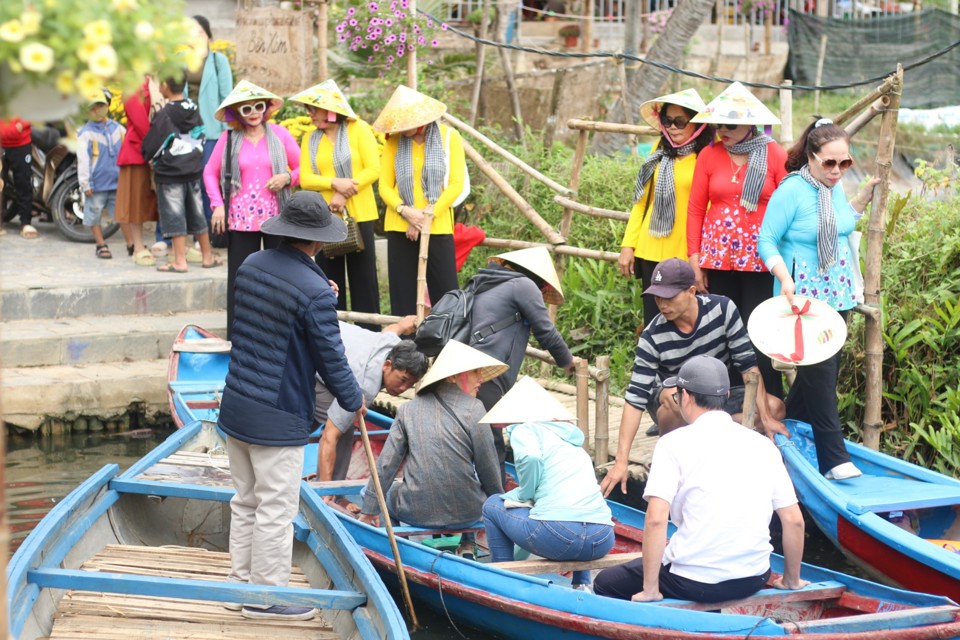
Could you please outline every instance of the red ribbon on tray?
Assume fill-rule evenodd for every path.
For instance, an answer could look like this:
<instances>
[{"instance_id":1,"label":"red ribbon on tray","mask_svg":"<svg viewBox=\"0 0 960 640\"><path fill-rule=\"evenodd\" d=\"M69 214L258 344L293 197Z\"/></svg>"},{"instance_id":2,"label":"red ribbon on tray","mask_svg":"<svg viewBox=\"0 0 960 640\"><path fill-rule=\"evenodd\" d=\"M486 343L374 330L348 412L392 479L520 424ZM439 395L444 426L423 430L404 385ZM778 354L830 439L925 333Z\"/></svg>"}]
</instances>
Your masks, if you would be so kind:
<instances>
[{"instance_id":1,"label":"red ribbon on tray","mask_svg":"<svg viewBox=\"0 0 960 640\"><path fill-rule=\"evenodd\" d=\"M811 305L811 300L806 299L802 308L795 305L791 305L791 313L796 316L794 328L794 337L795 345L794 352L788 356L780 354L769 354L772 358L791 363L797 363L802 361L804 357L804 345L802 329L802 316L807 314Z\"/></svg>"}]
</instances>

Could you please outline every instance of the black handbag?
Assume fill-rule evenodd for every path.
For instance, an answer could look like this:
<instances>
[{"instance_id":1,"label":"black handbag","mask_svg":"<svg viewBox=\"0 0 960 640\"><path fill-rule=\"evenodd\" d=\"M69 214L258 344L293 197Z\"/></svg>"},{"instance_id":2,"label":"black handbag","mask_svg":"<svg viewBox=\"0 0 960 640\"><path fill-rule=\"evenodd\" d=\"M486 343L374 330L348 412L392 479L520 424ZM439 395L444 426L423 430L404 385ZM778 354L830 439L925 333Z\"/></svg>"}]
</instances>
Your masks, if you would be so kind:
<instances>
[{"instance_id":1,"label":"black handbag","mask_svg":"<svg viewBox=\"0 0 960 640\"><path fill-rule=\"evenodd\" d=\"M328 258L332 258L363 251L365 247L364 241L359 228L358 222L352 217L347 214L344 219L347 229L347 237L342 241L324 243L323 250L324 255Z\"/></svg>"}]
</instances>

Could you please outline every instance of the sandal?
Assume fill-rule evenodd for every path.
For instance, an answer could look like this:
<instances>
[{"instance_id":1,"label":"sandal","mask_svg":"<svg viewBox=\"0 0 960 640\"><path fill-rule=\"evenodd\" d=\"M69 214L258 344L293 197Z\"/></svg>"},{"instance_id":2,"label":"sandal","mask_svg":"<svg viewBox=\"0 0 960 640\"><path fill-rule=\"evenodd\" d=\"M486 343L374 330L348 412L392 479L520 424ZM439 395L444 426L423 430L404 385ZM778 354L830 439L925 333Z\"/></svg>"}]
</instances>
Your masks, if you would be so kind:
<instances>
[{"instance_id":1,"label":"sandal","mask_svg":"<svg viewBox=\"0 0 960 640\"><path fill-rule=\"evenodd\" d=\"M193 247L189 247L186 252L186 261L189 263L202 263L203 257L201 251L200 251Z\"/></svg>"},{"instance_id":2,"label":"sandal","mask_svg":"<svg viewBox=\"0 0 960 640\"><path fill-rule=\"evenodd\" d=\"M31 225L27 224L22 227L20 234L22 238L29 239L35 239L39 237L38 231Z\"/></svg>"},{"instance_id":3,"label":"sandal","mask_svg":"<svg viewBox=\"0 0 960 640\"><path fill-rule=\"evenodd\" d=\"M223 261L217 257L214 257L211 262L212 263L206 264L208 263L202 263L202 268L213 268L218 267L223 265Z\"/></svg>"},{"instance_id":4,"label":"sandal","mask_svg":"<svg viewBox=\"0 0 960 640\"><path fill-rule=\"evenodd\" d=\"M112 255L107 244L97 244L96 247L96 257L102 259L112 259Z\"/></svg>"},{"instance_id":5,"label":"sandal","mask_svg":"<svg viewBox=\"0 0 960 640\"><path fill-rule=\"evenodd\" d=\"M188 269L184 268L184 269L177 268L173 263L167 263L157 267L156 270L160 272L167 273L178 273L182 274L188 272Z\"/></svg>"},{"instance_id":6,"label":"sandal","mask_svg":"<svg viewBox=\"0 0 960 640\"><path fill-rule=\"evenodd\" d=\"M148 249L144 249L136 253L135 252L133 259L135 263L140 266L155 266L157 261L156 257L153 256Z\"/></svg>"}]
</instances>

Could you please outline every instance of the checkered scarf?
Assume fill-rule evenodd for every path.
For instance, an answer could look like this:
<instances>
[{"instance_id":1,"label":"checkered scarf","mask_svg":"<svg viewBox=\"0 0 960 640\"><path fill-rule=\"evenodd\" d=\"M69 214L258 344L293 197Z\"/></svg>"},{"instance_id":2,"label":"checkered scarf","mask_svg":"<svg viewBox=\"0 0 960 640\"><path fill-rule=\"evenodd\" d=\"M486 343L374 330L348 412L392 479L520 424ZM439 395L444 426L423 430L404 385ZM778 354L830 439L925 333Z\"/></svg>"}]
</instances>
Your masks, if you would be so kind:
<instances>
[{"instance_id":1,"label":"checkered scarf","mask_svg":"<svg viewBox=\"0 0 960 640\"><path fill-rule=\"evenodd\" d=\"M669 236L673 231L676 213L674 174L674 157L667 156L662 149L658 148L647 159L639 170L635 186L634 202L639 202L643 197L647 183L652 179L655 171L659 167L659 173L654 189L653 215L649 228L649 232L652 237L661 238ZM695 151L696 142L692 142L677 147L677 158L683 157Z\"/></svg>"},{"instance_id":2,"label":"checkered scarf","mask_svg":"<svg viewBox=\"0 0 960 640\"><path fill-rule=\"evenodd\" d=\"M424 149L425 157L421 180L423 191L429 204L433 204L441 196L446 170L446 156L438 123L434 122L426 125ZM398 147L395 163L396 183L403 203L410 206L415 204L413 182L413 142L411 137L401 136L398 142Z\"/></svg>"},{"instance_id":3,"label":"checkered scarf","mask_svg":"<svg viewBox=\"0 0 960 640\"><path fill-rule=\"evenodd\" d=\"M229 186L231 196L241 190L241 178L239 164L239 157L243 139L243 131L231 131L227 133L232 137L231 144L231 153L229 157L224 152L221 164L221 176L225 178L229 161L231 169L232 182ZM265 135L271 166L271 175L278 175L289 171L288 159L282 142L269 125L264 125ZM283 211L285 204L291 193L291 187L289 185L276 192L279 210Z\"/></svg>"},{"instance_id":4,"label":"checkered scarf","mask_svg":"<svg viewBox=\"0 0 960 640\"><path fill-rule=\"evenodd\" d=\"M798 174L811 186L817 190L818 199L817 208L817 238L818 272L822 274L829 270L836 263L838 247L838 233L832 199L832 189L813 177L809 169L809 165L805 164L800 170L794 173Z\"/></svg>"},{"instance_id":5,"label":"checkered scarf","mask_svg":"<svg viewBox=\"0 0 960 640\"><path fill-rule=\"evenodd\" d=\"M767 174L767 145L774 140L765 134L760 134L745 141L727 147L728 153L735 154L748 154L747 169L742 191L740 204L748 211L757 211L760 196Z\"/></svg>"},{"instance_id":6,"label":"checkered scarf","mask_svg":"<svg viewBox=\"0 0 960 640\"><path fill-rule=\"evenodd\" d=\"M346 123L340 123L333 146L333 159L336 177L352 179L352 159ZM316 128L311 134L309 141L309 149L313 173L318 174L317 158L319 145L324 132Z\"/></svg>"}]
</instances>

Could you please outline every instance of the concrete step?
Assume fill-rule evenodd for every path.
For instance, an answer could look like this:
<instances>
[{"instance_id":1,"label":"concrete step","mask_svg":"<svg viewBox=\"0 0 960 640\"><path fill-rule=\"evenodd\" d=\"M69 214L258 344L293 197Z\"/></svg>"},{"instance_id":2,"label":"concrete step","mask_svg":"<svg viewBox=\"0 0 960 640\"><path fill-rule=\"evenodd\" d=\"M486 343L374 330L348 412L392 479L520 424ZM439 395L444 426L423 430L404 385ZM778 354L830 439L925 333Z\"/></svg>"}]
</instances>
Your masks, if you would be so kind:
<instances>
[{"instance_id":1,"label":"concrete step","mask_svg":"<svg viewBox=\"0 0 960 640\"><path fill-rule=\"evenodd\" d=\"M5 322L0 337L0 362L4 368L76 365L161 359L168 358L172 343L182 327L187 324L195 324L225 337L226 315L224 309L173 314L130 316L87 316L75 318L17 320Z\"/></svg>"}]
</instances>

